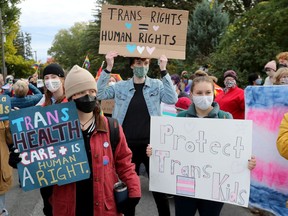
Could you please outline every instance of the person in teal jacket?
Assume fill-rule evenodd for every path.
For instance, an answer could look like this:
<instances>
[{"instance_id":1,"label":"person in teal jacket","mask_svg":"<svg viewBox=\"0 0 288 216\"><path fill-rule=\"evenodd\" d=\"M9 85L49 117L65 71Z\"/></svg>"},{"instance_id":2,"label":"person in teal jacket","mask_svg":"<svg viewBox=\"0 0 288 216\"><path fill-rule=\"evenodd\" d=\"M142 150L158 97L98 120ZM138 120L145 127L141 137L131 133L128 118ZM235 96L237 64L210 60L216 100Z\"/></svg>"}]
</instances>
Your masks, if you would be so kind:
<instances>
[{"instance_id":1,"label":"person in teal jacket","mask_svg":"<svg viewBox=\"0 0 288 216\"><path fill-rule=\"evenodd\" d=\"M177 113L177 117L203 118L210 118L229 119L233 118L231 114L227 112L222 111L219 106L217 102L214 102L214 84L212 79L207 76L202 76L194 79L191 87L191 91L190 95L193 102L188 109L188 110ZM201 199L186 197L178 196L174 196L175 204L175 216L191 216L195 215L198 210L200 216L219 216L224 203L213 201ZM248 163L248 169L252 170L256 165L256 160L254 156L252 156ZM151 156L152 154L152 147L149 145L146 150L146 155Z\"/></svg>"},{"instance_id":2,"label":"person in teal jacket","mask_svg":"<svg viewBox=\"0 0 288 216\"><path fill-rule=\"evenodd\" d=\"M183 111L178 113L177 117L207 118L212 118L231 119L233 118L231 114L227 112L222 111L219 106L217 102L214 102L214 84L212 80L207 76L202 76L194 79L191 87L191 94L193 103L190 106L187 111ZM190 215L195 215L197 210L201 216L219 216L224 203L207 200L177 196L175 196L175 216L182 216L187 215L188 211ZM251 160L249 161L248 168L253 169L256 165L256 159L252 156Z\"/></svg>"}]
</instances>

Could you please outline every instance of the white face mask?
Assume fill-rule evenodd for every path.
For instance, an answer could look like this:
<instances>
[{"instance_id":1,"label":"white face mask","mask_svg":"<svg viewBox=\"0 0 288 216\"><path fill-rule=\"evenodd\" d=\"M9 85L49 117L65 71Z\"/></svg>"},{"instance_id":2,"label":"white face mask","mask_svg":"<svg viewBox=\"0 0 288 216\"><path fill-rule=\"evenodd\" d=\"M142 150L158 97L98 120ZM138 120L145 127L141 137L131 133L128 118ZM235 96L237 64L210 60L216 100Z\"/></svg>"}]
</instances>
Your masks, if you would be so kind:
<instances>
[{"instance_id":1,"label":"white face mask","mask_svg":"<svg viewBox=\"0 0 288 216\"><path fill-rule=\"evenodd\" d=\"M115 85L116 82L112 81L107 84L110 86Z\"/></svg>"},{"instance_id":2,"label":"white face mask","mask_svg":"<svg viewBox=\"0 0 288 216\"><path fill-rule=\"evenodd\" d=\"M48 90L53 93L57 91L62 85L62 84L61 80L57 79L48 79L50 80L45 80L45 85Z\"/></svg>"},{"instance_id":3,"label":"white face mask","mask_svg":"<svg viewBox=\"0 0 288 216\"><path fill-rule=\"evenodd\" d=\"M197 108L201 109L202 110L207 110L211 105L213 101L213 96L193 96L195 95L192 96L193 102Z\"/></svg>"}]
</instances>

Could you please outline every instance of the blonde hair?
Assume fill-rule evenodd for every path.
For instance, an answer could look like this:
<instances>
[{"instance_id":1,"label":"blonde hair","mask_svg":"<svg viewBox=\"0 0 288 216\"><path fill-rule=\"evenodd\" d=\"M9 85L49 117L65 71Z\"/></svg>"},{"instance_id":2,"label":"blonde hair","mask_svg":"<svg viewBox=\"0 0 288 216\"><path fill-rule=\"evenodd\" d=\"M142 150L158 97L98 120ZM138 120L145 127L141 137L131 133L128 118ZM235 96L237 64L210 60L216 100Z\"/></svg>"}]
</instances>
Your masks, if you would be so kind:
<instances>
[{"instance_id":1,"label":"blonde hair","mask_svg":"<svg viewBox=\"0 0 288 216\"><path fill-rule=\"evenodd\" d=\"M276 56L276 57L278 61L281 60L288 60L288 52L282 52L280 53Z\"/></svg>"},{"instance_id":2,"label":"blonde hair","mask_svg":"<svg viewBox=\"0 0 288 216\"><path fill-rule=\"evenodd\" d=\"M274 80L273 84L277 85L281 85L280 80L284 75L287 75L288 77L288 69L287 67L283 67L279 69L276 71L276 72L274 76Z\"/></svg>"},{"instance_id":3,"label":"blonde hair","mask_svg":"<svg viewBox=\"0 0 288 216\"><path fill-rule=\"evenodd\" d=\"M191 86L191 93L192 93L195 86L197 84L201 82L206 82L211 83L213 92L214 92L215 89L213 80L207 75L208 76L201 76L194 78Z\"/></svg>"},{"instance_id":4,"label":"blonde hair","mask_svg":"<svg viewBox=\"0 0 288 216\"><path fill-rule=\"evenodd\" d=\"M27 94L29 90L28 84L24 81L22 80L18 80L13 86L15 96L20 97L25 97Z\"/></svg>"}]
</instances>

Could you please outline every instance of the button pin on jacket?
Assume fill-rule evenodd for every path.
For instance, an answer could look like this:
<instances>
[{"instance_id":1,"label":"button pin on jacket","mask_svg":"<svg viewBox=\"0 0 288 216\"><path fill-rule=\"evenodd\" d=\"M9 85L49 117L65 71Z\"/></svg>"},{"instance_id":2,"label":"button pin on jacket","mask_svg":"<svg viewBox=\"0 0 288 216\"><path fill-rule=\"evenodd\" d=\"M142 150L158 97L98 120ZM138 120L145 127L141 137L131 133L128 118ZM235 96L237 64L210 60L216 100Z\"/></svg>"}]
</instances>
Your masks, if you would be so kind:
<instances>
[{"instance_id":1,"label":"button pin on jacket","mask_svg":"<svg viewBox=\"0 0 288 216\"><path fill-rule=\"evenodd\" d=\"M103 155L103 164L104 166L108 164L109 162L109 157L105 155L104 157Z\"/></svg>"},{"instance_id":2,"label":"button pin on jacket","mask_svg":"<svg viewBox=\"0 0 288 216\"><path fill-rule=\"evenodd\" d=\"M108 142L104 142L103 146L106 148L108 148L109 144Z\"/></svg>"}]
</instances>

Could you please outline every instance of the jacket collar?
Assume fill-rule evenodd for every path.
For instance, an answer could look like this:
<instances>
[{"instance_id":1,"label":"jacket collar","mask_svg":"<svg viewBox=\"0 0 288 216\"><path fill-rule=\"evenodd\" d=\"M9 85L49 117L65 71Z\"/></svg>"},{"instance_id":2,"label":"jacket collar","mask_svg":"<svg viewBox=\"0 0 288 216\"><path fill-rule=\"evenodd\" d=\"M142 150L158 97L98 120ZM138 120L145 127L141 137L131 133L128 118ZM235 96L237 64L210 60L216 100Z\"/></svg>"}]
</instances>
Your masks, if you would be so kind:
<instances>
[{"instance_id":1,"label":"jacket collar","mask_svg":"<svg viewBox=\"0 0 288 216\"><path fill-rule=\"evenodd\" d=\"M129 83L128 87L129 85L129 91L132 90L136 89L134 87L133 76L131 79L127 81ZM144 85L150 87L151 87L151 78L150 78L147 76L146 76Z\"/></svg>"}]
</instances>

